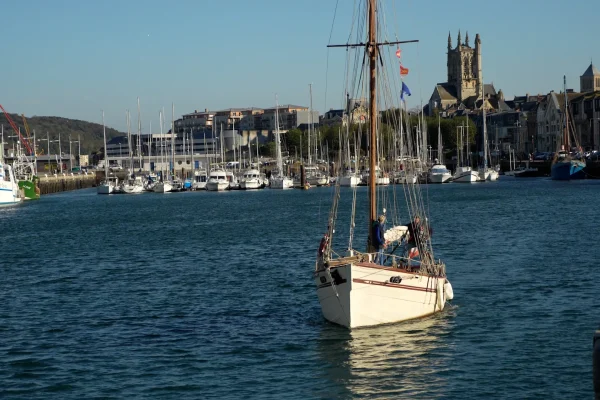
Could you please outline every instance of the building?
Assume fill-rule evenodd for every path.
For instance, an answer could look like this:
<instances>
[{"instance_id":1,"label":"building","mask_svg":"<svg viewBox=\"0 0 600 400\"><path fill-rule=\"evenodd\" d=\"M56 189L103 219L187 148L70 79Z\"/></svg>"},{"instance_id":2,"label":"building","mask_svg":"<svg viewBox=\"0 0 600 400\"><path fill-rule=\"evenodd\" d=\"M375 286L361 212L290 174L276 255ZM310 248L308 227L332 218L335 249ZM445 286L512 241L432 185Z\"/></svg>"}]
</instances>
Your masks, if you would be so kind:
<instances>
[{"instance_id":1,"label":"building","mask_svg":"<svg viewBox=\"0 0 600 400\"><path fill-rule=\"evenodd\" d=\"M179 134L183 133L184 131L189 132L191 131L196 132L208 130L212 130L215 112L206 110L200 112L196 110L192 113L184 114L181 119L176 120L174 123L175 128L175 132Z\"/></svg>"},{"instance_id":2,"label":"building","mask_svg":"<svg viewBox=\"0 0 600 400\"><path fill-rule=\"evenodd\" d=\"M592 92L600 90L600 71L591 63L587 70L580 77L580 92L585 93Z\"/></svg>"},{"instance_id":3,"label":"building","mask_svg":"<svg viewBox=\"0 0 600 400\"><path fill-rule=\"evenodd\" d=\"M474 47L470 47L468 32L463 43L459 30L457 44L453 49L450 32L448 36L447 59L447 82L437 84L426 107L429 115L434 115L434 110L443 111L448 117L457 113L464 114L466 110L477 110L484 104L489 111L506 111L511 109L506 105L502 91L497 92L493 84L484 84L482 70L481 40L479 34L476 35ZM480 102L482 90L486 99L485 103Z\"/></svg>"},{"instance_id":4,"label":"building","mask_svg":"<svg viewBox=\"0 0 600 400\"><path fill-rule=\"evenodd\" d=\"M565 97L564 92L558 93L552 91L539 103L537 111L537 150L545 152L554 152L558 150L558 145L562 142L565 120L564 121ZM568 88L566 96L568 102L581 95Z\"/></svg>"},{"instance_id":5,"label":"building","mask_svg":"<svg viewBox=\"0 0 600 400\"><path fill-rule=\"evenodd\" d=\"M584 150L600 150L600 89L599 91L587 92L571 100L570 105L576 137L579 144Z\"/></svg>"}]
</instances>

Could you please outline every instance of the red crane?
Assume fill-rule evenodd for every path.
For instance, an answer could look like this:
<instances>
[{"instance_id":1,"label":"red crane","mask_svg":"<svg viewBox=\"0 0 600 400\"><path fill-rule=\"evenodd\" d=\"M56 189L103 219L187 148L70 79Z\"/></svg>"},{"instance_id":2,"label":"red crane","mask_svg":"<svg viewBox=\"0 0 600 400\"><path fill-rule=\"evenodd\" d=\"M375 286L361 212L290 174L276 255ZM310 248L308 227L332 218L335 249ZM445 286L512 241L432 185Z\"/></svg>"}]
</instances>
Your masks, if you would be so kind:
<instances>
[{"instance_id":1,"label":"red crane","mask_svg":"<svg viewBox=\"0 0 600 400\"><path fill-rule=\"evenodd\" d=\"M18 128L4 108L0 103L0 108L4 113L9 123L18 136L21 142L25 146L28 155L33 155L33 151L28 139L24 138L20 133L19 129Z\"/></svg>"}]
</instances>

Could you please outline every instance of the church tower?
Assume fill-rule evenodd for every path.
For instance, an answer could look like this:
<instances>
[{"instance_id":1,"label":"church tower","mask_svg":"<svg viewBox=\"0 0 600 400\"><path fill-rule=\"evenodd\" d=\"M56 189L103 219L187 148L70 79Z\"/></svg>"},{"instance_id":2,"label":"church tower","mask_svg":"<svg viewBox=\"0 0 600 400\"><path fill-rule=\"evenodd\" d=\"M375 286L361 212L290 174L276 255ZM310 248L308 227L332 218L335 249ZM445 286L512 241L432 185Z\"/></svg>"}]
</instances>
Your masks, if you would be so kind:
<instances>
[{"instance_id":1,"label":"church tower","mask_svg":"<svg viewBox=\"0 0 600 400\"><path fill-rule=\"evenodd\" d=\"M453 50L452 48L450 35L448 42L448 56L447 60L448 74L448 82L455 90L456 96L459 102L463 102L474 95L478 99L481 95L481 90L483 86L481 66L481 41L478 33L475 40L475 48L470 47L468 31L466 35L464 44L459 30L457 45Z\"/></svg>"},{"instance_id":2,"label":"church tower","mask_svg":"<svg viewBox=\"0 0 600 400\"><path fill-rule=\"evenodd\" d=\"M580 77L580 92L584 93L589 92L600 90L600 71L591 63L587 70Z\"/></svg>"}]
</instances>

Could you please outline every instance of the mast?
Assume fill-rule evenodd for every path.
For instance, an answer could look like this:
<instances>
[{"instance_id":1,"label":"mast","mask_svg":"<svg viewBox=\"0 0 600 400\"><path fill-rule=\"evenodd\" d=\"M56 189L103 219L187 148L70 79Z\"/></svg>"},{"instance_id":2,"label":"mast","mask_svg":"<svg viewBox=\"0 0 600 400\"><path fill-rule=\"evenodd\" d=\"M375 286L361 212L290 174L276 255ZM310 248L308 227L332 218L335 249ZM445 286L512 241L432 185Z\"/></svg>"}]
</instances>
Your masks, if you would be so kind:
<instances>
[{"instance_id":1,"label":"mast","mask_svg":"<svg viewBox=\"0 0 600 400\"><path fill-rule=\"evenodd\" d=\"M568 129L569 125L569 121L568 116L569 118L568 105L568 98L566 90L566 75L564 75L563 78L563 86L565 106L564 111L565 109L565 117L564 119L565 123L563 135L564 150L568 152L570 152L569 138Z\"/></svg>"},{"instance_id":2,"label":"mast","mask_svg":"<svg viewBox=\"0 0 600 400\"><path fill-rule=\"evenodd\" d=\"M105 180L109 179L108 178L108 166L107 149L106 134L105 125L104 112L102 109L102 118L103 128L104 148L104 152ZM3 151L2 150L2 154L0 154L0 161L1 161L3 153ZM3 133L3 125L2 127L2 135ZM48 156L49 158L49 154L48 152ZM3 146L2 149L3 150Z\"/></svg>"},{"instance_id":3,"label":"mast","mask_svg":"<svg viewBox=\"0 0 600 400\"><path fill-rule=\"evenodd\" d=\"M139 97L137 97L137 101L138 121L138 137L137 150L139 159L140 167L141 170L142 166L142 162L143 158L141 144L142 144L141 135L141 120L140 105L140 101Z\"/></svg>"},{"instance_id":4,"label":"mast","mask_svg":"<svg viewBox=\"0 0 600 400\"><path fill-rule=\"evenodd\" d=\"M171 135L171 162L170 171L172 168L172 176L176 175L175 174L175 148L174 127L174 103L172 103L172 114Z\"/></svg>"},{"instance_id":5,"label":"mast","mask_svg":"<svg viewBox=\"0 0 600 400\"><path fill-rule=\"evenodd\" d=\"M308 140L308 165L311 165L311 140L310 142L312 132L314 129L313 125L312 112L312 82L309 86L310 101L309 118Z\"/></svg>"},{"instance_id":6,"label":"mast","mask_svg":"<svg viewBox=\"0 0 600 400\"><path fill-rule=\"evenodd\" d=\"M483 141L484 153L483 151L484 157L483 168L486 169L488 165L488 159L487 155L488 149L487 130L486 117L485 102L484 85L482 85L482 106L483 128ZM482 80L483 82L483 78L482 76ZM467 123L468 125L468 120Z\"/></svg>"},{"instance_id":7,"label":"mast","mask_svg":"<svg viewBox=\"0 0 600 400\"><path fill-rule=\"evenodd\" d=\"M377 116L376 107L376 73L378 50L376 40L376 0L369 0L368 12L369 18L369 41L367 49L369 58L370 80L369 106L370 128L369 157L370 164L369 189L369 196L370 208L368 226L368 243L369 251L372 250L372 231L371 226L373 221L377 219L376 179L377 152L376 149L376 120Z\"/></svg>"},{"instance_id":8,"label":"mast","mask_svg":"<svg viewBox=\"0 0 600 400\"><path fill-rule=\"evenodd\" d=\"M442 150L442 143L441 126L440 115L438 110L438 157L438 164L439 164L443 163Z\"/></svg>"},{"instance_id":9,"label":"mast","mask_svg":"<svg viewBox=\"0 0 600 400\"><path fill-rule=\"evenodd\" d=\"M275 115L276 141L277 147L276 145L277 167L278 175L281 179L283 176L283 170L281 150L280 137L279 126L279 122L278 105L277 94L276 97L276 110Z\"/></svg>"}]
</instances>

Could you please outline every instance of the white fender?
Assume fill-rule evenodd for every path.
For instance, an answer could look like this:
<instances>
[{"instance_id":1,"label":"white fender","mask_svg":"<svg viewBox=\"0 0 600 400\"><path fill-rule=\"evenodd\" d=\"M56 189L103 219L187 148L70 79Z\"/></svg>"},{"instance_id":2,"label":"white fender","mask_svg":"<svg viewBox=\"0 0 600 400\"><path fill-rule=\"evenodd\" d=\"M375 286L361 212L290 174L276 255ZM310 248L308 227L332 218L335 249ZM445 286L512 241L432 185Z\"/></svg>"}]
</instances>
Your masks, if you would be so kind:
<instances>
[{"instance_id":1,"label":"white fender","mask_svg":"<svg viewBox=\"0 0 600 400\"><path fill-rule=\"evenodd\" d=\"M454 296L453 293L453 289L451 284L447 279L444 285L445 296L447 300L452 300Z\"/></svg>"},{"instance_id":2,"label":"white fender","mask_svg":"<svg viewBox=\"0 0 600 400\"><path fill-rule=\"evenodd\" d=\"M436 287L437 295L437 305L439 309L439 310L443 310L445 304L444 293L444 285L440 279L437 279L437 289Z\"/></svg>"}]
</instances>

